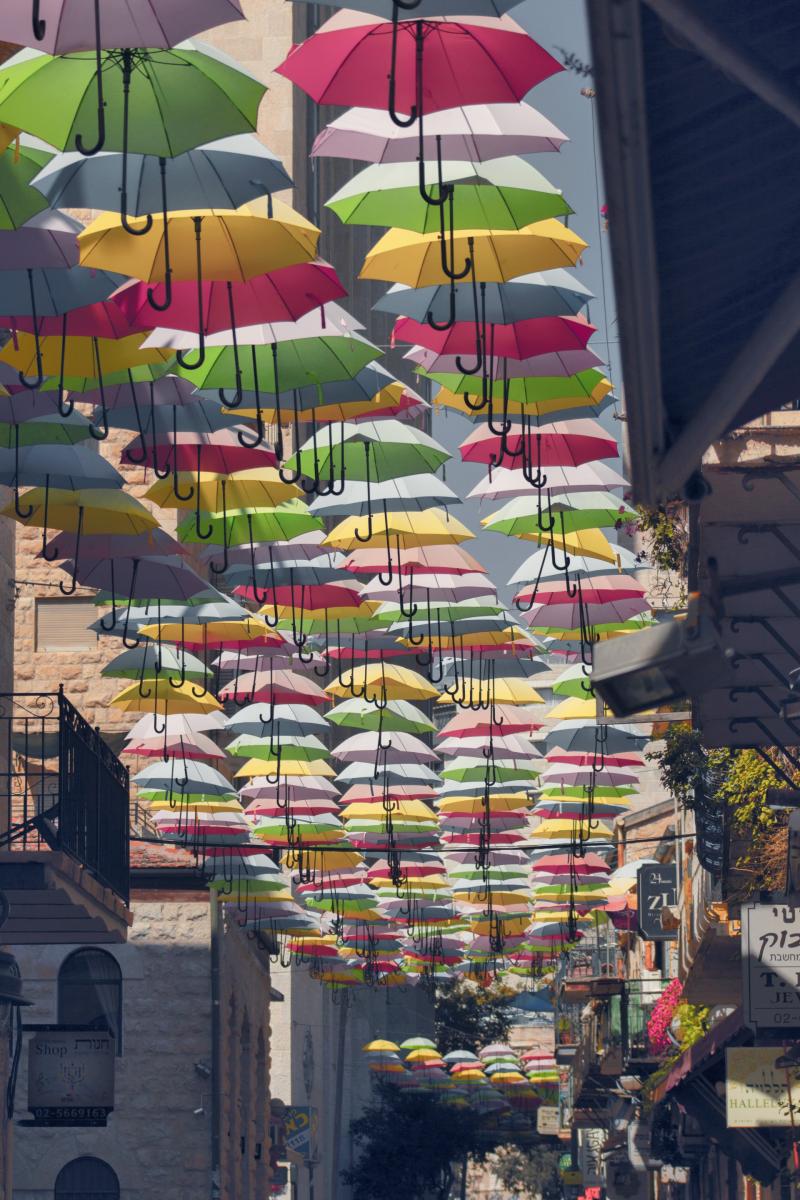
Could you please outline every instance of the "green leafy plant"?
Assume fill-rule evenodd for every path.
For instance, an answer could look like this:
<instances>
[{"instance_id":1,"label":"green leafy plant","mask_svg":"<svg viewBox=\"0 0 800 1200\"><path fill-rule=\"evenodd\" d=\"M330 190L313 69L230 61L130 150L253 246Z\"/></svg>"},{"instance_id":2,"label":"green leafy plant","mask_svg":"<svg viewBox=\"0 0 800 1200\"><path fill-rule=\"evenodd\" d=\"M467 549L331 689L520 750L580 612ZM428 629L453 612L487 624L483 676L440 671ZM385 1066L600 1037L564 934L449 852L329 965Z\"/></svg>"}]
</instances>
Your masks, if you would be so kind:
<instances>
[{"instance_id":1,"label":"green leafy plant","mask_svg":"<svg viewBox=\"0 0 800 1200\"><path fill-rule=\"evenodd\" d=\"M511 1195L522 1200L559 1200L562 1193L559 1181L558 1166L562 1151L560 1147L551 1147L543 1141L529 1146L505 1146L492 1155L491 1164L493 1172Z\"/></svg>"},{"instance_id":2,"label":"green leafy plant","mask_svg":"<svg viewBox=\"0 0 800 1200\"><path fill-rule=\"evenodd\" d=\"M647 558L651 565L660 570L684 575L688 545L688 531L677 506L666 505L654 509L638 506L638 529L645 536Z\"/></svg>"},{"instance_id":3,"label":"green leafy plant","mask_svg":"<svg viewBox=\"0 0 800 1200\"><path fill-rule=\"evenodd\" d=\"M513 1021L513 1011L508 1004L508 999L514 995L513 990L497 983L483 988L464 980L457 979L437 987L434 1004L436 1045L443 1055L454 1049L466 1049L475 1053L483 1046L506 1040Z\"/></svg>"}]
</instances>

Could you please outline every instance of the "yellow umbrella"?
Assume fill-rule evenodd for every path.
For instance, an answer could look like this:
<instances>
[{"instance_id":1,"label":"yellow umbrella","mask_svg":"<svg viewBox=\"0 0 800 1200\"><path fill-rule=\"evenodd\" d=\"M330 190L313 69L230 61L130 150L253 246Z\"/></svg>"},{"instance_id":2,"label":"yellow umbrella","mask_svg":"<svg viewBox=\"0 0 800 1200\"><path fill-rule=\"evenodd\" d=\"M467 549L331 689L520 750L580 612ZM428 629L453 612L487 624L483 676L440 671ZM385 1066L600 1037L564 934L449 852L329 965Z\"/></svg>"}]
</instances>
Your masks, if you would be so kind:
<instances>
[{"instance_id":1,"label":"yellow umbrella","mask_svg":"<svg viewBox=\"0 0 800 1200\"><path fill-rule=\"evenodd\" d=\"M68 379L72 377L93 378L112 375L142 364L167 363L174 357L170 349L143 349L142 344L147 335L139 333L127 337L116 339L69 336L64 343L60 335L39 337L42 375L61 376L63 347L63 377ZM0 359L27 375L39 375L35 335L25 332L18 332L16 341L10 340L0 352Z\"/></svg>"},{"instance_id":2,"label":"yellow umbrella","mask_svg":"<svg viewBox=\"0 0 800 1200\"><path fill-rule=\"evenodd\" d=\"M397 1052L401 1049L398 1044L384 1039L376 1039L364 1045L361 1049L365 1052L369 1052L392 1051ZM328 941L328 944L333 944L335 940L331 937Z\"/></svg>"},{"instance_id":3,"label":"yellow umbrella","mask_svg":"<svg viewBox=\"0 0 800 1200\"><path fill-rule=\"evenodd\" d=\"M437 802L437 810L442 813L482 813L484 809L484 796L448 797ZM509 795L491 795L489 804L492 812L508 812L526 808L529 804L527 793L516 793Z\"/></svg>"},{"instance_id":4,"label":"yellow umbrella","mask_svg":"<svg viewBox=\"0 0 800 1200\"><path fill-rule=\"evenodd\" d=\"M467 677L461 679L459 691L455 696L442 695L437 703L465 703L470 699L477 704L479 699L486 704L493 698L496 704L526 705L543 702L543 698L526 679L519 677L503 677L495 679L490 693L489 683L485 678L481 679Z\"/></svg>"},{"instance_id":5,"label":"yellow umbrella","mask_svg":"<svg viewBox=\"0 0 800 1200\"><path fill-rule=\"evenodd\" d=\"M574 409L576 413L582 409L595 407L614 387L608 379L603 378L593 389L590 395L583 394L569 398L555 397L538 401L527 402L510 398L507 403L509 415L533 414L543 417L555 412L561 412ZM455 410L475 420L476 411L468 405L467 398L474 404L479 399L478 394L472 394L456 393L442 386L433 398L433 404ZM507 402L503 401L504 409Z\"/></svg>"},{"instance_id":6,"label":"yellow umbrella","mask_svg":"<svg viewBox=\"0 0 800 1200\"><path fill-rule=\"evenodd\" d=\"M176 794L172 804L162 798L145 801L152 812L174 813L179 807L182 812L190 811L207 813L218 812L235 812L241 815L244 811L242 807L235 799L225 799L218 797L207 797L202 799L192 796L182 797Z\"/></svg>"},{"instance_id":7,"label":"yellow umbrella","mask_svg":"<svg viewBox=\"0 0 800 1200\"><path fill-rule=\"evenodd\" d=\"M393 663L365 662L354 667L352 684L359 689L363 689L363 697L368 700L401 700L420 701L437 698L441 693L417 672ZM346 687L339 678L325 688L327 695L346 698L352 695L351 689Z\"/></svg>"},{"instance_id":8,"label":"yellow umbrella","mask_svg":"<svg viewBox=\"0 0 800 1200\"><path fill-rule=\"evenodd\" d=\"M597 713L597 705L595 699L585 699L569 697L559 703L546 714L546 719L555 721L581 719L589 723L594 723Z\"/></svg>"},{"instance_id":9,"label":"yellow umbrella","mask_svg":"<svg viewBox=\"0 0 800 1200\"><path fill-rule=\"evenodd\" d=\"M611 827L601 822L578 822L571 819L554 818L545 820L532 831L530 836L537 839L550 840L573 841L578 835L584 840L604 840L612 838L612 831Z\"/></svg>"},{"instance_id":10,"label":"yellow umbrella","mask_svg":"<svg viewBox=\"0 0 800 1200\"><path fill-rule=\"evenodd\" d=\"M254 616L237 620L215 621L206 625L194 624L190 622L165 622L144 626L138 631L140 636L155 640L196 645L202 645L206 639L210 647L229 643L245 643L268 637L274 641L276 635L265 622Z\"/></svg>"},{"instance_id":11,"label":"yellow umbrella","mask_svg":"<svg viewBox=\"0 0 800 1200\"><path fill-rule=\"evenodd\" d=\"M347 551L360 547L380 548L386 546L387 534L393 541L398 540L401 549L430 545L459 543L475 537L473 533L452 516L447 516L437 509L428 509L420 511L373 513L369 538L362 541L356 534L368 532L366 518L351 515L334 527L325 539L325 544Z\"/></svg>"},{"instance_id":12,"label":"yellow umbrella","mask_svg":"<svg viewBox=\"0 0 800 1200\"><path fill-rule=\"evenodd\" d=\"M10 517L27 526L48 527L76 533L80 525L82 534L136 534L158 527L158 519L134 498L120 489L85 489L77 491L50 488L48 493L45 488L35 487L23 494L25 505L33 507L30 515L22 519L16 512L13 501L0 511L0 515Z\"/></svg>"},{"instance_id":13,"label":"yellow umbrella","mask_svg":"<svg viewBox=\"0 0 800 1200\"><path fill-rule=\"evenodd\" d=\"M288 499L302 495L302 490L298 485L284 482L275 468L256 468L232 473L226 476L210 472L191 473L179 472L175 483L180 486L180 496L176 496L172 478L155 481L145 494L145 499L163 508L185 508L199 506L202 511L215 513L225 509L273 507ZM195 490L184 500L189 490L186 485L199 486L199 498Z\"/></svg>"},{"instance_id":14,"label":"yellow umbrella","mask_svg":"<svg viewBox=\"0 0 800 1200\"><path fill-rule=\"evenodd\" d=\"M337 772L323 759L303 760L287 760L251 758L237 771L235 777L256 777L279 774L284 777L305 777L309 776L334 778Z\"/></svg>"},{"instance_id":15,"label":"yellow umbrella","mask_svg":"<svg viewBox=\"0 0 800 1200\"><path fill-rule=\"evenodd\" d=\"M170 262L173 278L179 280L195 279L198 270L196 233L199 225L203 279L244 281L256 275L314 259L320 231L288 205L274 200L272 218L260 215L249 206L234 210L192 210L171 212L167 216ZM147 281L163 280L165 276L164 233L164 215L153 214L153 224L148 233L132 238L124 229L117 213L103 213L78 236L81 265L113 271Z\"/></svg>"},{"instance_id":16,"label":"yellow umbrella","mask_svg":"<svg viewBox=\"0 0 800 1200\"><path fill-rule=\"evenodd\" d=\"M313 410L317 422L331 422L350 421L399 404L403 396L408 390L402 383L394 382L379 390L373 397L335 404L315 405ZM222 408L223 413L237 419L257 419L258 413L255 408L242 407ZM268 424L275 424L278 418L278 410L263 407L261 411L262 419ZM286 411L282 408L280 412L281 422L287 425L295 422L293 407ZM302 421L308 420L308 410L300 410L298 418ZM269 395L265 399L269 404Z\"/></svg>"},{"instance_id":17,"label":"yellow umbrella","mask_svg":"<svg viewBox=\"0 0 800 1200\"><path fill-rule=\"evenodd\" d=\"M297 870L302 863L312 877L321 878L331 874L363 866L364 860L359 851L339 848L332 850L327 849L321 852L313 849L304 848L301 854L294 850L285 851L281 856L281 864L289 870Z\"/></svg>"},{"instance_id":18,"label":"yellow umbrella","mask_svg":"<svg viewBox=\"0 0 800 1200\"><path fill-rule=\"evenodd\" d=\"M484 282L503 282L523 274L559 267L574 266L587 246L585 241L557 220L550 218L516 230L456 230L453 235L455 261L462 262L467 256L472 258L477 279ZM394 227L386 233L366 256L359 278L385 280L405 284L413 288L450 283L443 270L439 233L421 234Z\"/></svg>"},{"instance_id":19,"label":"yellow umbrella","mask_svg":"<svg viewBox=\"0 0 800 1200\"><path fill-rule=\"evenodd\" d=\"M167 676L147 681L145 696L141 695L138 681L128 686L116 695L109 703L125 712L151 712L157 704L159 713L166 711L167 715L208 712L221 710L222 706L212 694L207 692L199 698L195 693L196 687L189 682L173 688Z\"/></svg>"},{"instance_id":20,"label":"yellow umbrella","mask_svg":"<svg viewBox=\"0 0 800 1200\"><path fill-rule=\"evenodd\" d=\"M391 815L393 820L411 819L415 821L437 823L437 817L423 802L411 800L399 800L393 805ZM361 803L355 802L346 806L339 815L344 819L374 819L385 816L382 803L378 801L377 803Z\"/></svg>"},{"instance_id":21,"label":"yellow umbrella","mask_svg":"<svg viewBox=\"0 0 800 1200\"><path fill-rule=\"evenodd\" d=\"M557 551L567 552L571 555L593 558L616 565L618 561L618 552L599 529L589 529L572 532L567 532L563 537L560 533L535 531L529 533L512 535L522 540L548 545L552 540ZM486 526L493 518L489 516L481 519L481 525Z\"/></svg>"},{"instance_id":22,"label":"yellow umbrella","mask_svg":"<svg viewBox=\"0 0 800 1200\"><path fill-rule=\"evenodd\" d=\"M539 652L535 637L512 626L509 626L502 630L488 630L483 632L467 633L453 637L449 634L433 635L432 644L436 647L451 648L455 645L461 646L482 645L506 645L510 647L516 647L528 653L534 651ZM414 645L409 638L397 638L398 643L406 645ZM426 634L426 643L428 639Z\"/></svg>"}]
</instances>

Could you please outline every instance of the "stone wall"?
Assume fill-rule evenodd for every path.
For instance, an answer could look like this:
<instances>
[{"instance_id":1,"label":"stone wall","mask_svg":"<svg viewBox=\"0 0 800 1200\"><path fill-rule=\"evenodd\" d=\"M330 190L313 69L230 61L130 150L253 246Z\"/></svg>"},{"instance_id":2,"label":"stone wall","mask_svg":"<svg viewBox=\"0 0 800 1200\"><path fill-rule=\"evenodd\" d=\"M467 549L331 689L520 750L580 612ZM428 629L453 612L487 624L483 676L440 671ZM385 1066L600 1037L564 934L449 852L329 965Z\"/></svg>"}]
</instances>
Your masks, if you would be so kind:
<instances>
[{"instance_id":1,"label":"stone wall","mask_svg":"<svg viewBox=\"0 0 800 1200\"><path fill-rule=\"evenodd\" d=\"M106 1129L33 1129L16 1126L14 1138L14 1200L51 1200L57 1171L77 1156L94 1155L110 1164L119 1177L122 1200L197 1200L210 1195L212 1106L209 1084L194 1065L211 1063L211 997L210 910L207 898L185 900L178 893L175 900L134 900L134 924L127 944L102 947L119 961L123 980L123 1053L116 1061L116 1101ZM25 1013L27 1022L40 1023L56 1021L57 977L60 964L77 946L19 947L16 952L28 996L36 1005ZM26 1115L27 1057L23 1052L16 1106L18 1119Z\"/></svg>"}]
</instances>

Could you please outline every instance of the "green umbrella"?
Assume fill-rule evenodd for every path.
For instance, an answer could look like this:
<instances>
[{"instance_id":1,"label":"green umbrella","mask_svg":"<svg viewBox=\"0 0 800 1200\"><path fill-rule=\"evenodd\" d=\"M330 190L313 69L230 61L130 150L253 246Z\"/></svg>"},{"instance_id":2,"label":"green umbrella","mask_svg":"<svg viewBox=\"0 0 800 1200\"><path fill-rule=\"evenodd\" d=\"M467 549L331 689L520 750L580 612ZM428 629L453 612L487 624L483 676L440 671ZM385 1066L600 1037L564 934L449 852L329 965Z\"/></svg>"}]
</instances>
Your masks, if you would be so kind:
<instances>
[{"instance_id":1,"label":"green umbrella","mask_svg":"<svg viewBox=\"0 0 800 1200\"><path fill-rule=\"evenodd\" d=\"M507 157L483 163L442 162L442 182L453 186L453 226L457 229L519 229L543 219L569 214L573 211L559 190L549 183L535 168L519 157ZM398 227L422 233L439 231L441 220L438 206L428 204L418 190L418 163L377 163L361 171L326 203L344 223ZM438 196L438 184L430 190Z\"/></svg>"},{"instance_id":2,"label":"green umbrella","mask_svg":"<svg viewBox=\"0 0 800 1200\"><path fill-rule=\"evenodd\" d=\"M291 735L277 735L273 738L254 738L249 735L240 735L226 747L228 753L237 757L254 758L272 761L276 758L276 747L280 747L280 761L309 761L329 756L330 752L320 740L313 735L298 737Z\"/></svg>"},{"instance_id":3,"label":"green umbrella","mask_svg":"<svg viewBox=\"0 0 800 1200\"><path fill-rule=\"evenodd\" d=\"M101 149L173 157L206 142L256 128L259 104L267 88L217 49L187 41L172 49L111 50L99 54L101 97L97 93L97 57L94 52L77 52L55 57L30 49L23 50L0 69L0 121L28 130L59 149L79 148L99 134L94 151Z\"/></svg>"},{"instance_id":4,"label":"green umbrella","mask_svg":"<svg viewBox=\"0 0 800 1200\"><path fill-rule=\"evenodd\" d=\"M45 148L32 145L28 139L22 137L18 146L7 148L0 156L0 229L11 230L18 228L39 212L48 207L46 199L35 189L29 186L38 173L53 158L53 152Z\"/></svg>"},{"instance_id":5,"label":"green umbrella","mask_svg":"<svg viewBox=\"0 0 800 1200\"><path fill-rule=\"evenodd\" d=\"M548 533L557 513L560 527L563 516L563 531L569 533L587 529L614 528L620 524L638 520L638 513L624 502L608 493L586 492L559 496L549 496L540 508L532 503L528 497L514 498L495 513L484 519L482 523L487 530L512 536L541 535Z\"/></svg>"},{"instance_id":6,"label":"green umbrella","mask_svg":"<svg viewBox=\"0 0 800 1200\"><path fill-rule=\"evenodd\" d=\"M415 734L426 733L436 730L434 723L427 718L421 710L407 701L399 700L388 700L385 710L379 711L373 703L364 699L351 699L338 704L328 712L327 719L332 723L341 727L375 731L381 728L386 732L395 731Z\"/></svg>"},{"instance_id":7,"label":"green umbrella","mask_svg":"<svg viewBox=\"0 0 800 1200\"><path fill-rule=\"evenodd\" d=\"M210 514L208 520L211 531L210 537L201 538L198 534L194 514L179 524L177 532L180 540L184 542L210 541L215 544L238 545L289 540L306 533L323 528L323 522L309 513L307 505L300 500L294 499L272 508L252 509L234 509L224 514L216 513Z\"/></svg>"},{"instance_id":8,"label":"green umbrella","mask_svg":"<svg viewBox=\"0 0 800 1200\"><path fill-rule=\"evenodd\" d=\"M449 453L433 438L412 426L395 419L385 419L380 421L346 422L323 438L312 437L287 462L286 466L307 476L323 476L332 473L334 478L346 477L348 481L384 482L395 478L432 473L451 457ZM371 503L368 494L365 502Z\"/></svg>"},{"instance_id":9,"label":"green umbrella","mask_svg":"<svg viewBox=\"0 0 800 1200\"><path fill-rule=\"evenodd\" d=\"M52 413L22 419L16 423L0 421L0 448L13 449L18 441L19 447L44 444L55 445L74 444L91 438L91 422L75 410L67 417L60 416L54 407Z\"/></svg>"},{"instance_id":10,"label":"green umbrella","mask_svg":"<svg viewBox=\"0 0 800 1200\"><path fill-rule=\"evenodd\" d=\"M325 335L260 346L250 346L240 360L241 386L244 391L275 393L281 390L350 379L379 356L379 350L366 340L355 335L348 337ZM204 363L197 369L179 368L176 373L190 380L199 390L237 387L235 349L231 346L207 347Z\"/></svg>"},{"instance_id":11,"label":"green umbrella","mask_svg":"<svg viewBox=\"0 0 800 1200\"><path fill-rule=\"evenodd\" d=\"M538 404L562 402L566 408L571 402L594 399L598 404L609 390L607 379L600 370L593 368L568 377L545 376L514 378L508 380L506 384L502 378L495 379L491 387L492 398L502 400L507 385L509 401L534 407ZM430 378L450 391L482 396L485 384L481 376L458 375L453 373L429 372L417 367L417 374Z\"/></svg>"}]
</instances>

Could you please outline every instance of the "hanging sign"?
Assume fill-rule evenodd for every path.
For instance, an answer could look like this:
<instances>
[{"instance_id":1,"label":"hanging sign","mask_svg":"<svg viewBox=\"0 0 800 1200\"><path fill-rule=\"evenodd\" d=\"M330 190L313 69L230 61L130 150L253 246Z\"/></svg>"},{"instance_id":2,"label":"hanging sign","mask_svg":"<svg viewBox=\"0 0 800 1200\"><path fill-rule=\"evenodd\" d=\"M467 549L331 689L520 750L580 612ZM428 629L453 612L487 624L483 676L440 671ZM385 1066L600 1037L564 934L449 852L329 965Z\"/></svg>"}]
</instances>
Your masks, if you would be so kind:
<instances>
[{"instance_id":1,"label":"hanging sign","mask_svg":"<svg viewBox=\"0 0 800 1200\"><path fill-rule=\"evenodd\" d=\"M776 1068L775 1061L784 1051L780 1045L765 1047L740 1047L726 1049L726 1115L728 1128L789 1127L800 1122L800 1072L796 1069Z\"/></svg>"},{"instance_id":2,"label":"hanging sign","mask_svg":"<svg viewBox=\"0 0 800 1200\"><path fill-rule=\"evenodd\" d=\"M114 1107L115 1040L108 1032L82 1030L37 1032L31 1039L28 1051L28 1107L33 1116L35 1124L49 1126L104 1126L108 1115Z\"/></svg>"},{"instance_id":3,"label":"hanging sign","mask_svg":"<svg viewBox=\"0 0 800 1200\"><path fill-rule=\"evenodd\" d=\"M665 930L662 926L661 914L663 910L677 904L677 863L668 864L643 864L638 870L637 877L638 895L637 899L638 911L638 929L642 937L647 940L674 940L677 936L677 930Z\"/></svg>"},{"instance_id":4,"label":"hanging sign","mask_svg":"<svg viewBox=\"0 0 800 1200\"><path fill-rule=\"evenodd\" d=\"M800 906L789 904L748 904L742 906L741 952L743 972L743 1010L745 1023L754 1029L767 1028L786 1030L800 1028Z\"/></svg>"},{"instance_id":5,"label":"hanging sign","mask_svg":"<svg viewBox=\"0 0 800 1200\"><path fill-rule=\"evenodd\" d=\"M537 1133L544 1136L558 1136L560 1129L560 1121L559 1108L556 1106L541 1106L537 1109L536 1120Z\"/></svg>"},{"instance_id":6,"label":"hanging sign","mask_svg":"<svg viewBox=\"0 0 800 1200\"><path fill-rule=\"evenodd\" d=\"M286 1105L284 1122L286 1134L286 1149L301 1157L307 1162L314 1158L314 1144L316 1139L317 1125L317 1109L309 1106L296 1106Z\"/></svg>"}]
</instances>

